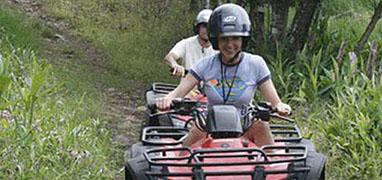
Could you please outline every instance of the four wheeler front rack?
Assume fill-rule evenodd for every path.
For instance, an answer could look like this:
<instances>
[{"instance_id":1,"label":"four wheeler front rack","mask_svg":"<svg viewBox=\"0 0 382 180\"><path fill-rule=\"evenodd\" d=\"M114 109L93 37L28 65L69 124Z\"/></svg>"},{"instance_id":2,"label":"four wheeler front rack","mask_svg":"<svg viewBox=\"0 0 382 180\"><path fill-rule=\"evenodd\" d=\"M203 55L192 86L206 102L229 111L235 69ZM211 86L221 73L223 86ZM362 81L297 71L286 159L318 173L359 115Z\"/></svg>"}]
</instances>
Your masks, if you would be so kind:
<instances>
[{"instance_id":1,"label":"four wheeler front rack","mask_svg":"<svg viewBox=\"0 0 382 180\"><path fill-rule=\"evenodd\" d=\"M307 150L306 146L293 145L277 146L270 145L259 148L236 148L192 149L185 147L176 147L158 148L149 150L144 153L144 156L149 164L149 170L145 173L150 177L191 177L194 179L203 180L207 177L212 176L250 176L254 179L265 179L266 175L275 174L282 174L305 173L309 172L310 168L306 166ZM287 168L279 169L267 169L266 166L271 166L283 164L288 164ZM185 172L170 172L171 167L186 168ZM253 170L231 170L239 167L243 167L245 166L254 166ZM175 156L176 152L182 152L180 151L187 152L188 156ZM214 171L205 167L214 167L220 169ZM299 163L303 166L292 166L293 163Z\"/></svg>"}]
</instances>

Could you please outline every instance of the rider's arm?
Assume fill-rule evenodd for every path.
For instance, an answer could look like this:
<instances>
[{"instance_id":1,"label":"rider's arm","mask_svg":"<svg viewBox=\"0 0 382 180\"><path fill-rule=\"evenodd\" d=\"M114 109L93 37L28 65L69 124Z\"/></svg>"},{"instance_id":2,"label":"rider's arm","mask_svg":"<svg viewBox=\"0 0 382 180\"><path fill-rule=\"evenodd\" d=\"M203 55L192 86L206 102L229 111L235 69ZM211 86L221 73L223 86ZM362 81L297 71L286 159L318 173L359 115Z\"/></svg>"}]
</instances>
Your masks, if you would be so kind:
<instances>
[{"instance_id":1,"label":"rider's arm","mask_svg":"<svg viewBox=\"0 0 382 180\"><path fill-rule=\"evenodd\" d=\"M173 66L178 65L177 61L180 57L175 53L171 52L169 52L165 57L164 59L167 64L171 67L175 67Z\"/></svg>"},{"instance_id":2,"label":"rider's arm","mask_svg":"<svg viewBox=\"0 0 382 180\"><path fill-rule=\"evenodd\" d=\"M178 65L178 63L177 61L181 58L185 58L185 55L188 49L187 42L186 40L182 40L178 42L175 45L169 52L165 57L164 59L172 68L174 64L177 65Z\"/></svg>"},{"instance_id":3,"label":"rider's arm","mask_svg":"<svg viewBox=\"0 0 382 180\"><path fill-rule=\"evenodd\" d=\"M279 97L271 79L268 79L261 84L259 85L259 89L264 99L272 104L272 106L276 107L277 110L279 114L285 116L289 115L291 111L291 107L287 104L283 103Z\"/></svg>"},{"instance_id":4,"label":"rider's arm","mask_svg":"<svg viewBox=\"0 0 382 180\"><path fill-rule=\"evenodd\" d=\"M179 84L175 90L171 92L167 95L165 97L159 98L156 101L156 106L160 109L166 109L170 108L172 101L175 98L182 98L187 94L198 84L198 80L192 75L191 74L187 74L184 80Z\"/></svg>"},{"instance_id":5,"label":"rider's arm","mask_svg":"<svg viewBox=\"0 0 382 180\"><path fill-rule=\"evenodd\" d=\"M169 54L168 52L168 56L167 54L165 58L164 58L166 62L173 70L172 75L174 75L182 77L185 75L185 71L184 67L178 64L177 61L180 57L175 53L174 52L170 52Z\"/></svg>"},{"instance_id":6,"label":"rider's arm","mask_svg":"<svg viewBox=\"0 0 382 180\"><path fill-rule=\"evenodd\" d=\"M265 100L269 102L274 106L279 103L281 103L281 101L279 97L271 79L269 79L259 85L259 89L261 93Z\"/></svg>"},{"instance_id":7,"label":"rider's arm","mask_svg":"<svg viewBox=\"0 0 382 180\"><path fill-rule=\"evenodd\" d=\"M179 97L183 98L184 97L198 84L198 80L191 74L187 74L184 80L181 81L181 82L174 91L171 92L167 95L171 98L175 98Z\"/></svg>"}]
</instances>

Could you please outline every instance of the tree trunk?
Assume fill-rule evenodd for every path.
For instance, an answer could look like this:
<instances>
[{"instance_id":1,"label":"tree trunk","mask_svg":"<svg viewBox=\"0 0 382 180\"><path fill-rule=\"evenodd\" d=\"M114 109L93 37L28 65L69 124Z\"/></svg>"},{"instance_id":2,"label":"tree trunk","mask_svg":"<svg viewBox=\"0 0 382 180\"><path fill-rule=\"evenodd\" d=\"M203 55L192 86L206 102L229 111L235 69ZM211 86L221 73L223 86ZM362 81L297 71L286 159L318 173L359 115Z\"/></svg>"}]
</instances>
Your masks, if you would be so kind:
<instances>
[{"instance_id":1,"label":"tree trunk","mask_svg":"<svg viewBox=\"0 0 382 180\"><path fill-rule=\"evenodd\" d=\"M272 16L271 25L270 30L271 28L271 41L274 45L278 42L282 42L286 33L286 31L288 19L289 8L292 2L292 0L271 0L270 2L272 9Z\"/></svg>"},{"instance_id":2,"label":"tree trunk","mask_svg":"<svg viewBox=\"0 0 382 180\"><path fill-rule=\"evenodd\" d=\"M303 48L309 33L309 29L314 16L315 12L317 8L321 2L321 0L301 0L299 4L299 6L295 15L293 21L290 31L287 38L288 38L287 46L288 54L294 56L297 52Z\"/></svg>"},{"instance_id":3,"label":"tree trunk","mask_svg":"<svg viewBox=\"0 0 382 180\"><path fill-rule=\"evenodd\" d=\"M254 39L253 46L255 53L257 53L261 54L264 44L264 31L265 15L264 0L258 0L254 1L250 1L249 3L250 7L250 18L252 22L254 29L252 34L254 35Z\"/></svg>"},{"instance_id":4,"label":"tree trunk","mask_svg":"<svg viewBox=\"0 0 382 180\"><path fill-rule=\"evenodd\" d=\"M376 8L375 8L373 17L372 18L366 29L361 38L357 44L355 49L355 53L357 54L362 50L368 39L375 27L379 20L382 16L382 2L381 0Z\"/></svg>"}]
</instances>

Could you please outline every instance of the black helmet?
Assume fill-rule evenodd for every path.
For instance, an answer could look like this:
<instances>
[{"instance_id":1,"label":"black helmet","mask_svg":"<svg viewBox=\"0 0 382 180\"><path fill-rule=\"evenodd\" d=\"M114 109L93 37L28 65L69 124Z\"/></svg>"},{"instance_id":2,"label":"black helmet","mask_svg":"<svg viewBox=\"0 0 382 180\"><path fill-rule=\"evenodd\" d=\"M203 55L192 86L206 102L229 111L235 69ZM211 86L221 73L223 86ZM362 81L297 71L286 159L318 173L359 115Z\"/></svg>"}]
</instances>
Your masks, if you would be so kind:
<instances>
[{"instance_id":1,"label":"black helmet","mask_svg":"<svg viewBox=\"0 0 382 180\"><path fill-rule=\"evenodd\" d=\"M200 11L197 16L194 22L194 24L193 29L195 34L198 34L198 26L203 23L206 23L207 24L211 15L212 11L213 10L208 9L204 9Z\"/></svg>"},{"instance_id":2,"label":"black helmet","mask_svg":"<svg viewBox=\"0 0 382 180\"><path fill-rule=\"evenodd\" d=\"M228 3L230 4L224 4L218 7L213 11L208 24L208 35L214 49L217 50L218 48L218 35L223 36L238 36L243 37L243 43L242 48L245 48L251 33L251 23L248 15L246 11L241 6L234 4Z\"/></svg>"}]
</instances>

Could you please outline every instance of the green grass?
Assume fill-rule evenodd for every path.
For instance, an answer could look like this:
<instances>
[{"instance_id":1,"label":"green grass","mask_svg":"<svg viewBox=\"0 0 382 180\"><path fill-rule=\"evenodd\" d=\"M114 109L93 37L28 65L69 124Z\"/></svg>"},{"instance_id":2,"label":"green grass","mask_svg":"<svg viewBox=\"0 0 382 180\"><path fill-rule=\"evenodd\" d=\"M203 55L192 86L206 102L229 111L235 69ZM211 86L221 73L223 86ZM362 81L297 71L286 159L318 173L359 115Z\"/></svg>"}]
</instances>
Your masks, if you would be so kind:
<instances>
[{"instance_id":1,"label":"green grass","mask_svg":"<svg viewBox=\"0 0 382 180\"><path fill-rule=\"evenodd\" d=\"M2 160L0 167L0 178L35 178L39 179L50 178L80 178L110 177L115 170L113 166L114 161L110 161L112 150L110 146L110 132L106 127L106 121L102 121L97 113L97 109L89 104L89 97L86 93L81 97L74 95L57 81L50 66L46 64L45 60L38 58L32 51L19 49L11 52L3 51L2 66L2 80L8 79L9 84L1 93L1 112L10 112L11 118L1 118L0 134L1 138Z\"/></svg>"},{"instance_id":2,"label":"green grass","mask_svg":"<svg viewBox=\"0 0 382 180\"><path fill-rule=\"evenodd\" d=\"M4 3L0 3L0 25L1 29L0 44L0 112L6 116L0 116L0 154L1 158L0 171L0 179L68 179L77 178L89 179L100 178L114 178L121 165L117 163L114 155L117 151L111 143L111 132L105 119L101 117L100 96L96 89L94 81L90 81L96 77L87 66L79 61L83 56L81 52L75 51L72 63L58 63L59 60L64 61L65 57L52 56L56 58L47 60L41 57L46 53L40 52L42 48L42 38L50 37L53 31L46 26L35 20L25 17ZM60 47L63 51L66 47Z\"/></svg>"},{"instance_id":3,"label":"green grass","mask_svg":"<svg viewBox=\"0 0 382 180\"><path fill-rule=\"evenodd\" d=\"M366 0L362 1L356 0L337 0L333 1L323 1L323 6L325 10L329 15L334 16L342 14L346 14L350 12L371 12L369 11L373 10L373 2L378 2L378 0Z\"/></svg>"},{"instance_id":4,"label":"green grass","mask_svg":"<svg viewBox=\"0 0 382 180\"><path fill-rule=\"evenodd\" d=\"M8 40L16 47L20 48L24 48L29 47L37 50L41 50L41 44L40 46L41 40L38 38L42 36L45 37L51 37L53 33L48 27L44 25L37 21L33 21L26 17L22 16L14 10L4 5L4 3L0 3L0 31L2 37L8 37Z\"/></svg>"},{"instance_id":5,"label":"green grass","mask_svg":"<svg viewBox=\"0 0 382 180\"><path fill-rule=\"evenodd\" d=\"M187 3L183 1L170 2L166 7L164 2L152 2L150 1L145 4L141 1L136 0L124 1L83 1L79 2L74 0L64 1L40 0L40 1L49 5L47 10L58 18L63 18L72 25L72 32L86 38L91 41L106 52L109 61L109 65L114 73L112 77L105 77L106 83L110 83L114 86L130 89L135 87L130 84L148 84L155 81L177 82L178 80L169 76L167 65L163 64L163 58L174 44L181 38L191 35L193 16L188 14L187 9ZM119 80L123 80L128 83L119 83L119 81L115 81L115 76Z\"/></svg>"},{"instance_id":6,"label":"green grass","mask_svg":"<svg viewBox=\"0 0 382 180\"><path fill-rule=\"evenodd\" d=\"M314 140L318 142L320 147L329 157L327 165L327 171L331 179L378 179L382 176L380 175L382 155L379 153L382 149L380 144L382 136L381 112L381 85L376 85L377 82L356 78L355 85L347 85L337 89L337 93L333 95L336 100L330 103L321 102L313 104L311 107L315 109L314 113L310 113L303 121L308 124L310 129L316 129L311 135Z\"/></svg>"}]
</instances>

